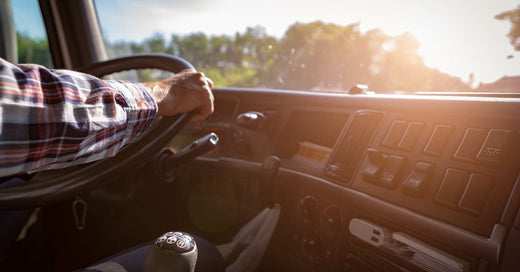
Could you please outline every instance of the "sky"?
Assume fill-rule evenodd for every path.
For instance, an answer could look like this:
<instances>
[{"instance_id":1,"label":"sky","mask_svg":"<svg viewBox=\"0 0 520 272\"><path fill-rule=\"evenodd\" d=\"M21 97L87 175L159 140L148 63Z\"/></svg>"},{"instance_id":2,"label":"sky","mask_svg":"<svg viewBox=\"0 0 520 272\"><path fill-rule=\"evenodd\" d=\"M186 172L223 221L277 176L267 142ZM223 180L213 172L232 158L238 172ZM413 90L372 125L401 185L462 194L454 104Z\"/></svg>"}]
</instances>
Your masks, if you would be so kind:
<instances>
[{"instance_id":1,"label":"sky","mask_svg":"<svg viewBox=\"0 0 520 272\"><path fill-rule=\"evenodd\" d=\"M95 0L104 36L111 41L126 40L139 41L157 32L168 36L172 33L185 34L201 31L209 35L232 34L245 31L246 27L260 25L266 28L267 33L280 38L291 24L298 22L304 23L319 20L324 22L345 25L360 23L360 30L364 32L371 29L378 28L388 35L396 36L408 32L417 37L420 43L419 53L426 65L467 81L470 73L474 73L476 82L490 83L504 76L520 75L520 52L514 50L506 36L510 28L510 22L493 19L495 15L520 5L520 0L339 0L187 0ZM38 17L30 15L18 24L24 25L29 33L37 36L36 27L30 27ZM13 5L16 17L17 10L27 10L27 2L38 2L34 0L14 0Z\"/></svg>"}]
</instances>

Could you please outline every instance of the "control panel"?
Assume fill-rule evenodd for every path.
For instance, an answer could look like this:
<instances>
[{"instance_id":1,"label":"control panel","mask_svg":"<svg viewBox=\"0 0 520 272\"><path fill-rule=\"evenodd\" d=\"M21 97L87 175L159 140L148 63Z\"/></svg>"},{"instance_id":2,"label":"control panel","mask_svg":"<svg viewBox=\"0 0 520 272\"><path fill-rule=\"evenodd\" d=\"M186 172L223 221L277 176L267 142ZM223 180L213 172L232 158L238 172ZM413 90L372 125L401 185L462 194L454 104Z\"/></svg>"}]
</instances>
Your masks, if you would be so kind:
<instances>
[{"instance_id":1,"label":"control panel","mask_svg":"<svg viewBox=\"0 0 520 272\"><path fill-rule=\"evenodd\" d=\"M436 116L435 121L425 116L414 116L396 113L388 115L372 141L365 151L360 165L349 186L355 189L435 218L472 231L486 237L490 234L494 226L499 220L520 169L517 162L520 152L518 140L519 125L513 121L487 119L481 120L476 124L459 117L448 117Z\"/></svg>"}]
</instances>

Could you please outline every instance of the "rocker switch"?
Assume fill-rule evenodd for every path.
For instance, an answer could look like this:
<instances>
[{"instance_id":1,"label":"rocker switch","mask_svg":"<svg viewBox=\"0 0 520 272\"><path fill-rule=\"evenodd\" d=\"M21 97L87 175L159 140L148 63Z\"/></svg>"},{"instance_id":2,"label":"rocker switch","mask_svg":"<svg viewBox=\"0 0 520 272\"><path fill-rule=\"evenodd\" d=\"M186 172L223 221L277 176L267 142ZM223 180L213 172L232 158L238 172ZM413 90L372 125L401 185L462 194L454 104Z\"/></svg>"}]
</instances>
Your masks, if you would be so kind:
<instances>
[{"instance_id":1,"label":"rocker switch","mask_svg":"<svg viewBox=\"0 0 520 272\"><path fill-rule=\"evenodd\" d=\"M440 187L435 197L437 201L443 204L453 208L457 207L462 197L468 182L468 173L463 170L448 168L445 173L444 178Z\"/></svg>"},{"instance_id":2,"label":"rocker switch","mask_svg":"<svg viewBox=\"0 0 520 272\"><path fill-rule=\"evenodd\" d=\"M493 176L491 176L473 173L470 177L468 184L462 197L458 205L460 209L461 209L471 214L476 216L480 215L485 207L490 195L494 185L495 179Z\"/></svg>"},{"instance_id":3,"label":"rocker switch","mask_svg":"<svg viewBox=\"0 0 520 272\"><path fill-rule=\"evenodd\" d=\"M504 150L508 149L503 147L505 147L509 141L510 136L513 131L507 130L491 129L488 134L486 139L476 158L480 161L493 164L498 164L501 160L503 156Z\"/></svg>"},{"instance_id":4,"label":"rocker switch","mask_svg":"<svg viewBox=\"0 0 520 272\"><path fill-rule=\"evenodd\" d=\"M400 142L399 141L398 147L401 149L409 151L413 150L423 130L425 125L424 123L414 122L410 122L404 135Z\"/></svg>"},{"instance_id":5,"label":"rocker switch","mask_svg":"<svg viewBox=\"0 0 520 272\"><path fill-rule=\"evenodd\" d=\"M403 190L405 194L415 197L422 197L424 194L428 183L431 178L433 171L435 167L432 163L418 161L415 165L411 173L403 183Z\"/></svg>"},{"instance_id":6,"label":"rocker switch","mask_svg":"<svg viewBox=\"0 0 520 272\"><path fill-rule=\"evenodd\" d=\"M371 182L376 182L380 175L383 168L385 167L388 156L380 151L372 148L367 149L367 155L369 162L364 168L362 173L365 180Z\"/></svg>"},{"instance_id":7,"label":"rocker switch","mask_svg":"<svg viewBox=\"0 0 520 272\"><path fill-rule=\"evenodd\" d=\"M389 155L387 163L382 172L378 180L378 184L385 187L390 188L394 188L396 184L400 177L406 162L406 158L393 155Z\"/></svg>"},{"instance_id":8,"label":"rocker switch","mask_svg":"<svg viewBox=\"0 0 520 272\"><path fill-rule=\"evenodd\" d=\"M425 153L437 156L440 156L443 152L446 146L449 141L451 136L455 129L455 126L443 125L437 125L434 130L433 134L424 150Z\"/></svg>"},{"instance_id":9,"label":"rocker switch","mask_svg":"<svg viewBox=\"0 0 520 272\"><path fill-rule=\"evenodd\" d=\"M392 124L392 125L384 140L383 141L383 145L390 147L396 148L404 134L407 128L408 124L408 122L399 120L395 120Z\"/></svg>"},{"instance_id":10,"label":"rocker switch","mask_svg":"<svg viewBox=\"0 0 520 272\"><path fill-rule=\"evenodd\" d=\"M465 133L464 137L459 147L454 156L456 158L462 160L470 161L474 161L485 140L488 133L487 129L468 128Z\"/></svg>"}]
</instances>

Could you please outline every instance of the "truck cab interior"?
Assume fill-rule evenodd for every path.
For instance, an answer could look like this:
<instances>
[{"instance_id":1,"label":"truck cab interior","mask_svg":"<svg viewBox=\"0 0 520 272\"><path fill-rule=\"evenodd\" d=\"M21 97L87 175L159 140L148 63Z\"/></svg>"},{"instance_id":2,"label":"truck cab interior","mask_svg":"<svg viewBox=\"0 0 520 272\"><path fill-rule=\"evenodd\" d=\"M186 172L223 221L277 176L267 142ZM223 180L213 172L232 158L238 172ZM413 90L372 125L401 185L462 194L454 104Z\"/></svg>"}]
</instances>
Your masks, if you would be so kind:
<instances>
[{"instance_id":1,"label":"truck cab interior","mask_svg":"<svg viewBox=\"0 0 520 272\"><path fill-rule=\"evenodd\" d=\"M520 94L489 89L460 92L374 92L361 85L343 86L343 92L318 91L292 84L297 90L286 88L226 86L215 84L215 112L200 124L186 123L186 116L158 120L156 126L138 143L124 150L114 158L70 169L45 171L31 175L28 184L12 188L0 188L0 207L3 213L24 210L34 213L41 245L23 253L38 257L41 271L73 271L140 244L148 242L168 231L181 231L202 237L216 245L230 242L238 231L265 208L277 206L281 209L278 221L266 250L257 257L260 261L257 271L515 271L520 265ZM193 55L175 49L154 53L148 48L137 55L131 45L119 47L123 55L109 56L117 47L108 48L104 39L100 1L84 0L63 1L40 0L33 3L42 19L48 44L48 55L42 65L81 71L100 76L133 69L160 69L140 74L151 75L174 73L192 65L212 76L212 72ZM11 1L1 1L0 13L2 58L20 64L20 35L16 38ZM296 72L292 69L271 69L280 84ZM277 60L288 60L288 55L299 55L293 48L274 55ZM161 159L176 152L179 159L157 167ZM301 82L317 77L337 76L322 74L307 75ZM108 76L119 77L132 76L133 71ZM349 70L343 74L354 77L361 73ZM298 63L299 69L307 68L314 63ZM29 257L17 256L20 264ZM364 83L361 78L352 82Z\"/></svg>"}]
</instances>

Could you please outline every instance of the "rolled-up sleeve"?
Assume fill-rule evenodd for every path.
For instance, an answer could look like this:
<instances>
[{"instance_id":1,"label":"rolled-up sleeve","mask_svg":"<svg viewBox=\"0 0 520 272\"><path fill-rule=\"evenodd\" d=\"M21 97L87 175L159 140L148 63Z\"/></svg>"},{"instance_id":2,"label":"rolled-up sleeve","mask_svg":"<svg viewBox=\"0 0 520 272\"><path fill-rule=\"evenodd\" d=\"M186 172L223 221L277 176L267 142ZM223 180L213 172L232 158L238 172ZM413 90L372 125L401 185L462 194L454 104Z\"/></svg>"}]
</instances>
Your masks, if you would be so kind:
<instances>
[{"instance_id":1,"label":"rolled-up sleeve","mask_svg":"<svg viewBox=\"0 0 520 272\"><path fill-rule=\"evenodd\" d=\"M147 90L140 83L111 80L102 80L85 74L63 70L50 70L38 65L14 65L0 58L0 176L5 176L44 169L54 169L97 160L115 155L122 147L139 139L149 128L157 113L157 104Z\"/></svg>"}]
</instances>

